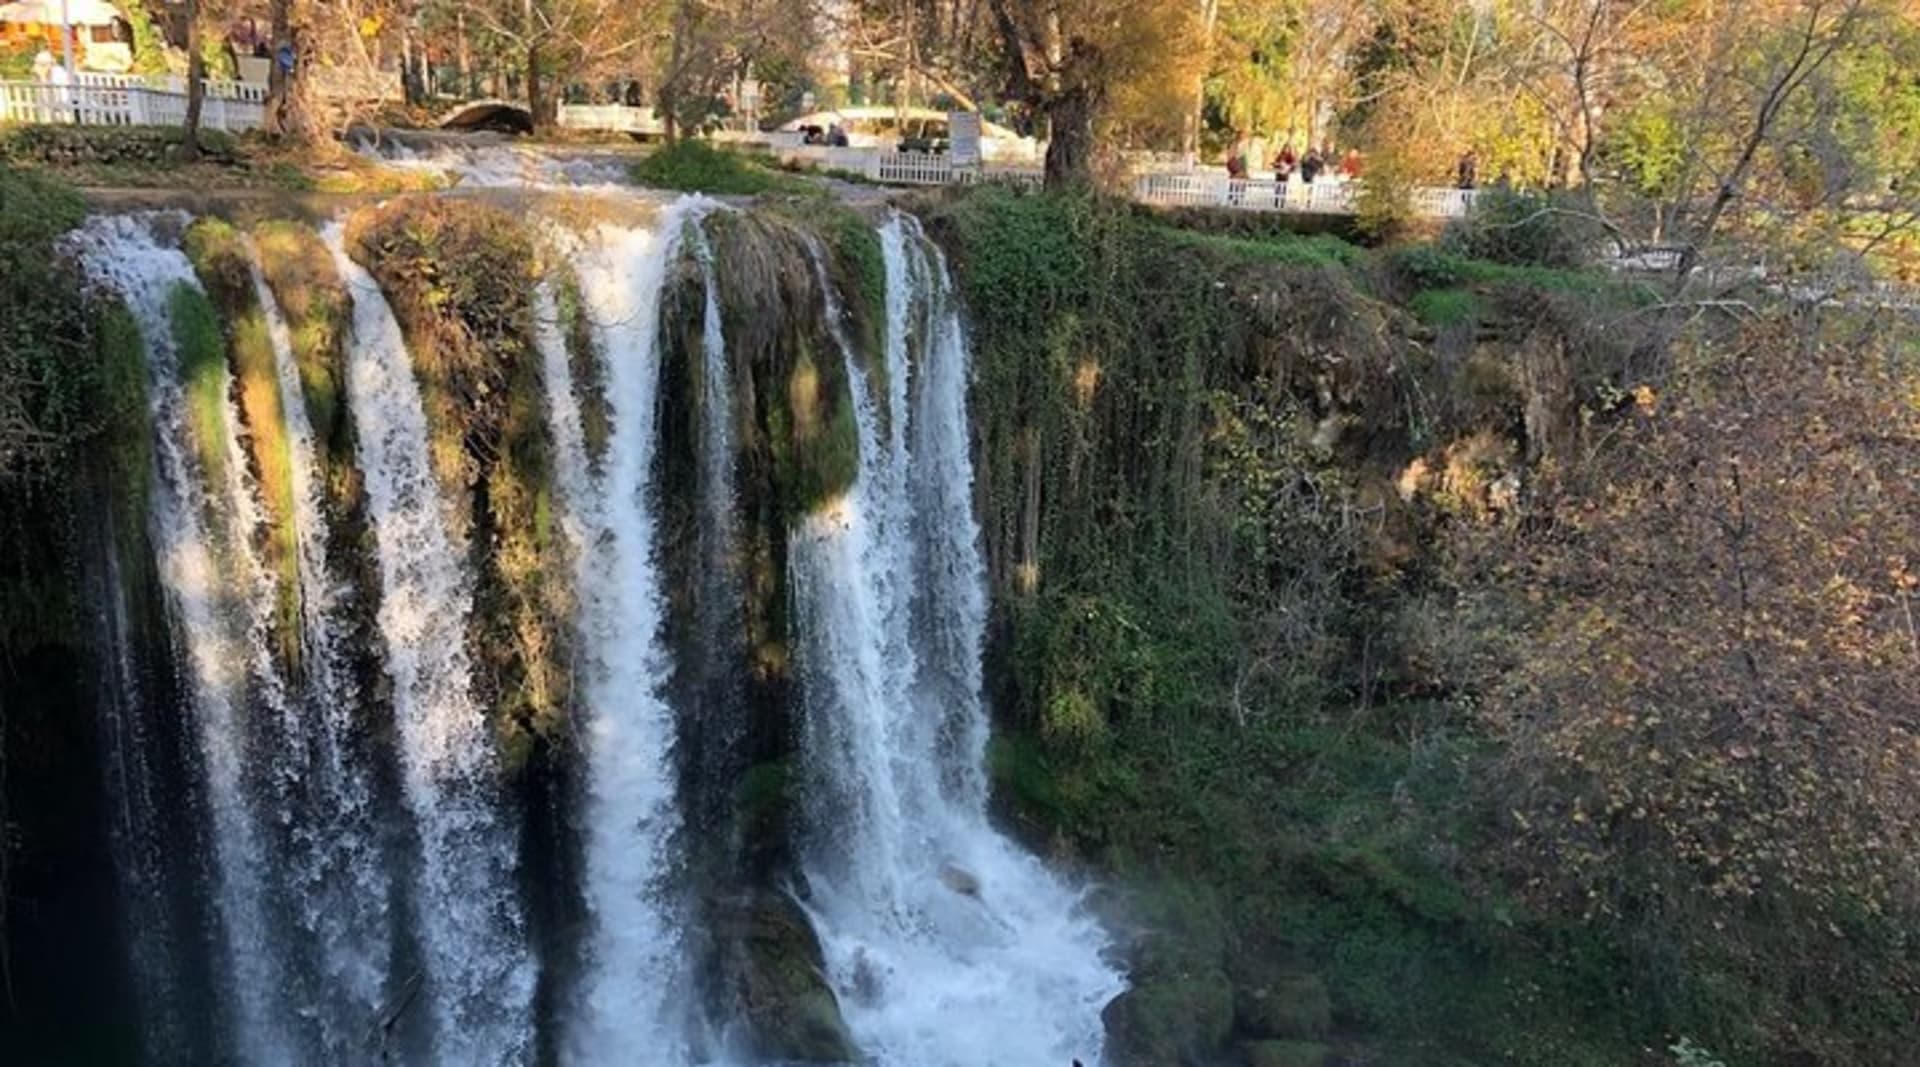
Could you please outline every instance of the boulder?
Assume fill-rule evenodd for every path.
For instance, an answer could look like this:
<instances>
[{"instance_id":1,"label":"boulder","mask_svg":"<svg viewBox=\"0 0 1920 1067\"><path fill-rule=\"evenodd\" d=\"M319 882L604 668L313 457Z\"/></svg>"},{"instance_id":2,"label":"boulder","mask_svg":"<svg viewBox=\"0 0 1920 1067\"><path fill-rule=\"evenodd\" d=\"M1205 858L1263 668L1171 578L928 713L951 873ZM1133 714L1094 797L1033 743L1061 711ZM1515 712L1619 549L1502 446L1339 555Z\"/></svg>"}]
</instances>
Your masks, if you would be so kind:
<instances>
[{"instance_id":1,"label":"boulder","mask_svg":"<svg viewBox=\"0 0 1920 1067\"><path fill-rule=\"evenodd\" d=\"M939 877L944 884L954 892L965 896L978 897L981 888L979 878L970 872L952 863L943 863L939 870Z\"/></svg>"},{"instance_id":2,"label":"boulder","mask_svg":"<svg viewBox=\"0 0 1920 1067\"><path fill-rule=\"evenodd\" d=\"M1236 989L1235 1004L1235 1026L1241 1034L1257 1039L1316 1039L1325 1036L1331 1027L1331 1005L1328 991L1319 977L1310 974L1286 976L1257 987Z\"/></svg>"},{"instance_id":3,"label":"boulder","mask_svg":"<svg viewBox=\"0 0 1920 1067\"><path fill-rule=\"evenodd\" d=\"M860 1056L841 1014L839 1002L825 974L820 945L804 913L785 894L761 892L721 908L717 932L721 941L725 978L757 1059L790 1063L851 1063Z\"/></svg>"},{"instance_id":4,"label":"boulder","mask_svg":"<svg viewBox=\"0 0 1920 1067\"><path fill-rule=\"evenodd\" d=\"M1330 1051L1327 1046L1314 1042L1278 1040L1246 1042L1241 1047L1247 1067L1324 1067L1330 1061Z\"/></svg>"}]
</instances>

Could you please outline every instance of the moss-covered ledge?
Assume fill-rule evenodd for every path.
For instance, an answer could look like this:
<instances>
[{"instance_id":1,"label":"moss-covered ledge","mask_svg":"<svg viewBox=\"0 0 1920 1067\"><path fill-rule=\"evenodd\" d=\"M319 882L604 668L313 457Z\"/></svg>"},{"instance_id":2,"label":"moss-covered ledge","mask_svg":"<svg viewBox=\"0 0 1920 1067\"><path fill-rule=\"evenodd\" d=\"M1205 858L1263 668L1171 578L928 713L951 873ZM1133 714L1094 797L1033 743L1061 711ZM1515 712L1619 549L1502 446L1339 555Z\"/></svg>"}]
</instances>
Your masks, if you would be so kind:
<instances>
[{"instance_id":1,"label":"moss-covered ledge","mask_svg":"<svg viewBox=\"0 0 1920 1067\"><path fill-rule=\"evenodd\" d=\"M245 432L242 437L248 466L258 487L265 527L259 539L262 559L275 585L274 640L280 660L298 670L301 646L297 551L298 532L294 525L290 444L280 397L274 351L266 319L253 283L250 251L242 234L220 219L200 219L187 228L182 245L221 321L232 382ZM197 403L214 404L210 391L217 387L209 382L195 384Z\"/></svg>"},{"instance_id":2,"label":"moss-covered ledge","mask_svg":"<svg viewBox=\"0 0 1920 1067\"><path fill-rule=\"evenodd\" d=\"M555 737L567 714L573 594L567 548L552 522L552 459L540 365L533 341L532 293L541 264L529 230L505 211L477 202L418 197L402 199L351 217L347 229L348 250L380 283L405 333L427 416L432 466L456 507L457 536L470 548L477 582L471 636L479 677L476 691L489 705L509 768L520 769L539 739Z\"/></svg>"}]
</instances>

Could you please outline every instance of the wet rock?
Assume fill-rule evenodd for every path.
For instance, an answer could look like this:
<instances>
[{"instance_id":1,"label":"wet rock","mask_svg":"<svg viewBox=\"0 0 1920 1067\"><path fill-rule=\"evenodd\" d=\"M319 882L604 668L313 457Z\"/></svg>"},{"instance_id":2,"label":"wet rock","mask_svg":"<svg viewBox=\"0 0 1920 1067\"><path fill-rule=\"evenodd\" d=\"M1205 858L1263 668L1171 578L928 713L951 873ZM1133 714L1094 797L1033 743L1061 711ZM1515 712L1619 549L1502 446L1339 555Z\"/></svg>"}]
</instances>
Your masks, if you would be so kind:
<instances>
[{"instance_id":1,"label":"wet rock","mask_svg":"<svg viewBox=\"0 0 1920 1067\"><path fill-rule=\"evenodd\" d=\"M1236 1028L1242 1034L1259 1039L1316 1039L1324 1036L1331 1027L1331 1006L1329 994L1321 979L1313 975L1293 975L1258 987L1237 989L1235 999Z\"/></svg>"},{"instance_id":2,"label":"wet rock","mask_svg":"<svg viewBox=\"0 0 1920 1067\"><path fill-rule=\"evenodd\" d=\"M821 947L804 913L784 894L761 892L721 909L717 933L723 945L725 977L757 1059L794 1063L849 1063L860 1057L841 1014L839 1002L825 974Z\"/></svg>"},{"instance_id":3,"label":"wet rock","mask_svg":"<svg viewBox=\"0 0 1920 1067\"><path fill-rule=\"evenodd\" d=\"M970 872L951 863L946 863L939 868L939 876L944 885L956 893L971 897L978 897L981 887L979 879Z\"/></svg>"}]
</instances>

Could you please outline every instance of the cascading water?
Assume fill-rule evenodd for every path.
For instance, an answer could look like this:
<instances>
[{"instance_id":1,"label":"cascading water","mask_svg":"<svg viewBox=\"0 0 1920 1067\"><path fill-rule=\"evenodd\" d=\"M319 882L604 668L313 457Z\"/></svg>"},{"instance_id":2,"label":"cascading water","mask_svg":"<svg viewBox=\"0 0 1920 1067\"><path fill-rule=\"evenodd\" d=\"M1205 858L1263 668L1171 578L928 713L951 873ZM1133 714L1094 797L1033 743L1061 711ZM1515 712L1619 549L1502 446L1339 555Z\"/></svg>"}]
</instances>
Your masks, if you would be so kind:
<instances>
[{"instance_id":1,"label":"cascading water","mask_svg":"<svg viewBox=\"0 0 1920 1067\"><path fill-rule=\"evenodd\" d=\"M445 1064L519 1064L529 1057L534 970L514 883L514 834L497 792L498 769L485 716L470 692L471 668L465 637L473 597L463 547L455 544L428 458L428 434L421 398L399 326L374 280L347 255L340 225L324 232L337 268L353 297L353 343L346 382L359 430L360 455L384 587L379 617L400 743L403 788L419 840L413 923L422 958L420 973L410 979L430 1009L433 1058Z\"/></svg>"},{"instance_id":2,"label":"cascading water","mask_svg":"<svg viewBox=\"0 0 1920 1067\"><path fill-rule=\"evenodd\" d=\"M804 843L812 915L848 1022L865 1050L885 1064L956 1065L1098 1062L1102 1053L1101 1007L1124 987L1120 976L1102 960L1106 937L1073 892L987 822L982 766L985 725L978 661L985 606L964 407L969 355L943 262L909 222L895 218L882 233L888 280L887 417L882 440L881 411L861 365L841 338L853 390L860 449L858 481L846 500L810 518L792 538L791 562L799 635L810 828Z\"/></svg>"},{"instance_id":3,"label":"cascading water","mask_svg":"<svg viewBox=\"0 0 1920 1067\"><path fill-rule=\"evenodd\" d=\"M928 1067L1101 1061L1101 1008L1123 985L1078 894L988 824L981 644L987 605L969 453L967 337L941 252L903 215L883 226L885 345L870 365L849 336L822 244L810 245L826 332L846 367L858 466L852 488L791 528L738 497L740 484L762 485L787 382L765 375L816 332L728 345L729 317L754 307L715 251L754 233L706 226L718 205L694 196L662 206L648 224L553 228L546 246L570 261L584 331L563 332L556 285L535 286L531 340L541 360L555 519L573 567L572 709L582 758L578 794L554 792L581 832L584 922L561 949L542 941L543 987L519 886L518 822L468 646L479 579L453 509L467 507L436 478L421 388L398 320L336 223L322 237L350 303L344 379L372 544L334 545L322 456L289 326L253 252L253 289L266 324L288 449L300 654L276 655L276 581L258 553L270 542L226 362L197 361L186 384L174 336L173 301L199 284L186 258L149 218L95 219L73 242L94 275L124 296L148 344L157 445L151 531L191 709L216 929L216 1057L247 1063L362 1062L523 1063L550 1053L577 1064L761 1062L768 1057L764 968L822 964L860 1054L877 1064ZM168 956L192 952L158 927L167 897L149 840L160 831L138 708L103 710L128 919L157 918L132 959L155 1055L187 1057ZM746 551L760 568L785 567L788 601L776 624L792 644L797 707L791 735L772 737L747 715L785 715L786 683L746 682ZM742 861L733 810L750 762L792 756L793 840ZM764 935L765 903L788 883L817 935L772 961L718 942ZM102 591L101 641L124 652L137 640L115 598ZM369 570L348 581L340 554L365 550ZM133 695L137 671L123 657L115 685ZM381 811L396 779L404 819ZM355 583L378 583L371 620Z\"/></svg>"},{"instance_id":4,"label":"cascading water","mask_svg":"<svg viewBox=\"0 0 1920 1067\"><path fill-rule=\"evenodd\" d=\"M273 672L260 673L272 593L251 550L252 495L236 434L225 361L194 372L218 375L218 381L191 383L216 402L198 413L201 433L219 432L223 462L213 471L194 454L194 425L175 339L172 306L182 289L198 293L198 281L185 254L156 240L152 218L105 217L94 219L72 240L89 274L118 293L139 325L149 358L151 403L159 471L152 497L151 536L182 651L212 828L215 908L221 934L217 955L232 1055L248 1062L283 1062L298 1058L298 1046L288 1032L294 1009L281 998L287 986L278 980L287 946L273 936L266 889L273 867L255 805L250 802L249 737L260 731L253 712L282 698Z\"/></svg>"},{"instance_id":5,"label":"cascading water","mask_svg":"<svg viewBox=\"0 0 1920 1067\"><path fill-rule=\"evenodd\" d=\"M600 474L592 475L574 429L564 430L560 484L577 533L586 724L586 898L593 922L569 1042L570 1059L583 1063L620 1063L642 1050L661 1062L684 1062L690 1058L680 916L663 879L673 868L672 851L679 821L673 766L675 719L662 691L671 667L659 637L665 608L656 561L652 475L656 438L661 303L669 266L677 255L683 226L696 223L707 203L694 197L667 208L651 229L603 226L586 242L576 262L583 308L591 323L614 421ZM550 408L556 421L579 419L557 336L545 339Z\"/></svg>"},{"instance_id":6,"label":"cascading water","mask_svg":"<svg viewBox=\"0 0 1920 1067\"><path fill-rule=\"evenodd\" d=\"M289 449L304 670L296 714L287 721L281 763L298 804L281 865L285 893L313 955L314 979L302 1010L317 1019L321 1054L331 1061L349 1057L365 1046L367 1033L386 999L392 952L387 906L391 890L388 864L376 826L376 793L365 745L354 737L361 695L345 661L340 581L328 564L328 534L321 501L320 468L288 325L253 253L249 257L254 291L268 328Z\"/></svg>"}]
</instances>

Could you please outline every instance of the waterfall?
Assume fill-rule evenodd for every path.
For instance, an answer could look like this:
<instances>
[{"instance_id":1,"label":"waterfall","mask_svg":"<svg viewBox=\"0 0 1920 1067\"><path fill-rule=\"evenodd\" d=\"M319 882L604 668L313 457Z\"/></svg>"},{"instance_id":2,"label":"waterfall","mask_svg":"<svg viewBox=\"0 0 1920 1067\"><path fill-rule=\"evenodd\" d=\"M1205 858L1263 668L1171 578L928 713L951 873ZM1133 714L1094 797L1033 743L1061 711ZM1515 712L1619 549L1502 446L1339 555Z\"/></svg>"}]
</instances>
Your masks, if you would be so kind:
<instances>
[{"instance_id":1,"label":"waterfall","mask_svg":"<svg viewBox=\"0 0 1920 1067\"><path fill-rule=\"evenodd\" d=\"M882 232L887 275L886 407L882 407L840 326L830 287L827 312L852 379L860 455L856 485L847 498L811 517L793 535L790 556L799 635L809 829L803 841L812 915L848 1022L865 1050L885 1064L956 1065L1098 1062L1102 1054L1101 1009L1124 985L1103 960L1106 938L1076 893L988 823L982 762L986 724L978 663L985 604L965 412L969 352L943 260L910 222L896 218Z\"/></svg>"},{"instance_id":2,"label":"waterfall","mask_svg":"<svg viewBox=\"0 0 1920 1067\"><path fill-rule=\"evenodd\" d=\"M295 1016L279 977L286 946L273 936L266 890L273 868L256 808L250 803L249 738L260 733L259 713L281 705L285 697L270 669L262 674L273 591L252 551L254 507L230 401L220 411L225 459L220 485L193 453L190 402L181 384L171 304L181 286L198 291L198 281L185 254L156 240L153 219L123 217L95 217L72 239L90 276L119 293L137 322L149 356L151 408L158 470L152 496L150 531L187 682L212 828L214 908L220 931L216 966L233 1057L249 1062L287 1062L301 1057L288 1027ZM230 398L231 385L224 360L209 372L219 374L217 397Z\"/></svg>"},{"instance_id":3,"label":"waterfall","mask_svg":"<svg viewBox=\"0 0 1920 1067\"><path fill-rule=\"evenodd\" d=\"M99 681L101 751L108 798L108 835L114 862L137 1015L144 1025L139 1045L154 1061L183 1063L195 1057L189 1051L193 1035L179 997L166 995L188 984L179 977L190 954L171 901L170 881L184 864L162 844L170 815L165 807L163 772L166 735L155 720L158 708L136 656L132 611L121 554L125 550L114 522L102 523L101 566L86 586L89 601L95 605L95 647L108 670Z\"/></svg>"},{"instance_id":4,"label":"waterfall","mask_svg":"<svg viewBox=\"0 0 1920 1067\"><path fill-rule=\"evenodd\" d=\"M299 806L282 874L301 930L313 947L315 975L306 1010L318 1019L322 1053L331 1060L347 1058L362 1047L385 999L391 952L387 908L391 885L377 827L374 781L364 742L354 738L361 695L345 659L340 579L328 565L328 529L321 503L321 470L287 323L250 247L253 288L267 324L288 440L305 671L298 714L289 721L282 762L293 764Z\"/></svg>"},{"instance_id":5,"label":"waterfall","mask_svg":"<svg viewBox=\"0 0 1920 1067\"><path fill-rule=\"evenodd\" d=\"M674 713L662 691L672 669L660 637L665 607L656 558L653 471L657 439L661 308L667 274L679 251L683 227L695 224L708 202L692 197L669 206L651 229L600 226L575 261L584 310L591 322L613 420L602 471L592 475L570 430L560 464L562 493L577 528L587 780L583 820L586 832L585 895L593 923L569 1037L570 1058L581 1063L621 1063L643 1050L657 1062L685 1062L689 1057L682 918L667 881L680 822L673 759L676 737ZM559 373L558 337L546 338L550 408L556 423L577 419L569 378Z\"/></svg>"},{"instance_id":6,"label":"waterfall","mask_svg":"<svg viewBox=\"0 0 1920 1067\"><path fill-rule=\"evenodd\" d=\"M499 770L486 717L469 689L472 668L465 641L473 595L464 552L449 530L443 497L430 468L426 419L401 330L374 280L346 254L342 228L335 224L324 235L353 300L353 343L346 384L358 426L360 455L384 588L378 622L392 684L404 792L418 835L417 883L413 892L413 927L421 948L421 971L406 984L418 984L429 1011L435 1060L448 1064L519 1064L529 1058L534 971L514 882L514 832L497 794Z\"/></svg>"},{"instance_id":7,"label":"waterfall","mask_svg":"<svg viewBox=\"0 0 1920 1067\"><path fill-rule=\"evenodd\" d=\"M155 449L149 527L185 708L190 798L166 787L164 685L144 685L135 610L109 529L88 588L104 653L101 718L114 848L147 1052L157 1059L271 1064L386 1060L448 1064L704 1064L778 1048L783 966L813 966L811 939L772 943L740 916L788 887L817 934L825 974L861 1054L882 1067L1100 1062L1103 1006L1124 986L1077 891L989 824L981 650L988 608L969 445L967 335L944 257L910 217L894 216L878 233L886 287L881 351L859 350L819 241L809 243L823 329L756 332L730 352L725 327L763 294L721 291L760 274L718 261L747 231L722 230L714 201L686 196L640 226L607 221L550 229L543 250L570 262L583 330L563 331L556 283L537 282L531 301L551 450L553 517L576 594L568 639L579 769L548 793L579 832L582 923L529 924L521 896L521 828L469 645L479 583L458 511L470 503L438 479L421 385L398 319L336 222L321 237L348 297L343 391L357 437L357 471L332 471L309 413L291 327L249 244L250 265L285 425L291 514L268 515L227 359L184 359L181 296L204 297L169 215L93 218L70 242L92 277L124 298L146 343ZM791 527L739 491L766 482L784 360L821 335L845 366L858 466L849 489ZM790 766L793 835L739 841L734 808L753 760ZM363 482L369 543L339 544L325 479L358 476ZM299 626L298 656L281 656L280 586L266 555L283 518ZM793 675L758 676L746 624L763 608L792 646ZM211 942L196 943L189 901L205 896ZM199 1049L199 1012L212 1013L214 1047ZM778 585L785 565L785 604L749 600Z\"/></svg>"}]
</instances>

